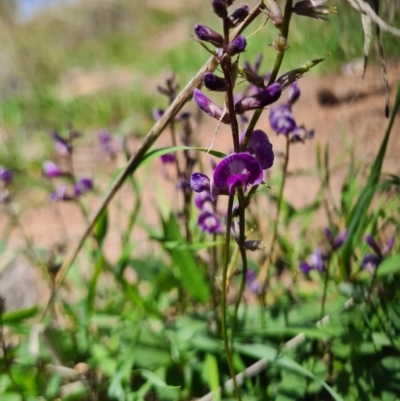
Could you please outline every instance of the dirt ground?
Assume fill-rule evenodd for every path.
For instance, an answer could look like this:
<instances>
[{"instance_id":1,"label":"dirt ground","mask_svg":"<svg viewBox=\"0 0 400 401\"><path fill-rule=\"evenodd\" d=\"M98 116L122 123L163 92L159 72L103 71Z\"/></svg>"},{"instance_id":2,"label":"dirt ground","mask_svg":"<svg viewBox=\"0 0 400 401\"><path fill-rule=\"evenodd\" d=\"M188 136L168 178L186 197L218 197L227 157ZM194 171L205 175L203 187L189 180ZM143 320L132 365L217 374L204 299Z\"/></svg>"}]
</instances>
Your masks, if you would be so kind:
<instances>
[{"instance_id":1,"label":"dirt ground","mask_svg":"<svg viewBox=\"0 0 400 401\"><path fill-rule=\"evenodd\" d=\"M316 145L324 146L329 143L331 165L336 167L332 179L332 193L339 194L347 169L350 157L349 149L353 147L356 159L365 166L371 164L377 152L388 122L384 115L385 98L380 68L374 67L369 69L358 98L351 105L349 100L358 87L360 75L348 74L333 74L328 77L304 77L299 84L302 92L300 100L294 107L294 114L297 122L315 130L315 139L304 144L297 144L292 147L288 172L293 173L299 170L313 169L316 165ZM41 248L49 249L59 244L66 244L69 249L78 239L82 233L86 224L81 214L74 205L66 203L48 204L44 195L43 199L36 201L34 207L23 211L21 224L30 240ZM137 176L142 189L142 206L139 218L142 224L157 227L159 219L157 209L160 204L177 204L178 194L173 184L165 178L168 173L172 174L173 170L156 160L139 172ZM106 189L108 181L114 166L105 161L96 142L96 135L93 133L93 143L77 151L75 158L75 167L82 173L93 175L99 195ZM120 229L126 225L126 214L123 210L133 208L134 200L129 188L124 187L117 196L111 211L110 228L106 243L106 253L111 261L116 260L120 247ZM317 178L312 176L305 178L292 173L287 182L285 196L296 208L309 203L313 200L319 187ZM398 118L394 126L383 169L385 173L400 174L400 119ZM16 229L13 233L6 251L0 258L0 273L15 256L21 253L21 246L24 242L20 229ZM154 244L148 240L144 230L138 227L131 236L135 245L133 252L136 256L143 256L154 251ZM216 126L216 121L206 116L200 132L196 133L202 146L209 148ZM393 64L389 66L390 94L391 104L393 104L396 88L400 78L400 64ZM223 127L218 131L214 149L229 151L231 143L227 129ZM283 151L285 146L284 138L271 133L270 138L276 154ZM259 122L258 127L270 133L266 111ZM165 131L155 147L170 145L169 135ZM87 198L89 207L93 211L97 201L93 198ZM202 154L201 158L205 166L209 165L209 156ZM321 93L327 90L322 98L331 100L329 104L321 104ZM133 150L140 146L140 140L135 140L132 144ZM0 227L4 228L6 221L3 215L0 219ZM96 180L99 175L104 179Z\"/></svg>"}]
</instances>

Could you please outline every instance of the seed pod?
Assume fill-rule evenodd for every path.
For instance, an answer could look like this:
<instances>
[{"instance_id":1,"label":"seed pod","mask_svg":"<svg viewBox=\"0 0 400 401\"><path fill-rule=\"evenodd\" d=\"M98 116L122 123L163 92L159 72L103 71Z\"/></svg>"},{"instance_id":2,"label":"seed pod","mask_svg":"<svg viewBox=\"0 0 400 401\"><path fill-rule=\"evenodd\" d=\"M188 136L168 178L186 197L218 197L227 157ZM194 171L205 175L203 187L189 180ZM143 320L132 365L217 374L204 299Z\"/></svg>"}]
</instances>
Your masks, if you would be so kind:
<instances>
[{"instance_id":1,"label":"seed pod","mask_svg":"<svg viewBox=\"0 0 400 401\"><path fill-rule=\"evenodd\" d=\"M273 23L277 28L281 28L283 21L283 17L282 12L279 6L276 1L277 0L267 0L266 5L267 3L268 13L269 17Z\"/></svg>"}]
</instances>

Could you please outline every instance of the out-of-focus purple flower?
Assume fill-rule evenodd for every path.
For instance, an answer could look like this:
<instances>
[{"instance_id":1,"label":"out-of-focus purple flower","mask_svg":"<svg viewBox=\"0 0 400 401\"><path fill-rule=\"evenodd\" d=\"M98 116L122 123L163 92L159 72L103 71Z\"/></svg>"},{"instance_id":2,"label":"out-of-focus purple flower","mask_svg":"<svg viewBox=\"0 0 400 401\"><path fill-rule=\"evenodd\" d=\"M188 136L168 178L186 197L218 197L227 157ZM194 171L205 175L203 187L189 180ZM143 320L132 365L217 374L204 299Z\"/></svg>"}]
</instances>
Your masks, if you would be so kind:
<instances>
[{"instance_id":1,"label":"out-of-focus purple flower","mask_svg":"<svg viewBox=\"0 0 400 401\"><path fill-rule=\"evenodd\" d=\"M341 231L334 239L334 237L331 231L328 227L324 227L324 234L330 245L332 250L333 251L341 247L344 243L346 239L347 234L346 230Z\"/></svg>"},{"instance_id":2,"label":"out-of-focus purple flower","mask_svg":"<svg viewBox=\"0 0 400 401\"><path fill-rule=\"evenodd\" d=\"M292 113L289 105L285 104L282 104L275 106L270 109L269 118L270 125L273 130L278 134L283 134L287 136L296 130L297 126Z\"/></svg>"},{"instance_id":3,"label":"out-of-focus purple flower","mask_svg":"<svg viewBox=\"0 0 400 401\"><path fill-rule=\"evenodd\" d=\"M198 193L200 193L204 191L210 191L210 181L209 177L204 174L197 172L196 173L192 173L190 177L190 186L192 190Z\"/></svg>"},{"instance_id":4,"label":"out-of-focus purple flower","mask_svg":"<svg viewBox=\"0 0 400 401\"><path fill-rule=\"evenodd\" d=\"M93 182L90 178L84 177L80 179L74 184L73 191L75 196L79 196L89 191L93 188Z\"/></svg>"},{"instance_id":5,"label":"out-of-focus purple flower","mask_svg":"<svg viewBox=\"0 0 400 401\"><path fill-rule=\"evenodd\" d=\"M197 193L194 198L194 202L197 208L201 210L203 210L206 204L211 203L212 203L212 200L211 195L209 191L202 191L204 192Z\"/></svg>"},{"instance_id":6,"label":"out-of-focus purple flower","mask_svg":"<svg viewBox=\"0 0 400 401\"><path fill-rule=\"evenodd\" d=\"M264 131L260 130L255 130L252 134L249 142L247 146L246 151L255 157L259 162L263 170L270 168L273 164L274 160L274 154L272 145L269 140L267 135ZM241 143L245 135L245 134L241 135Z\"/></svg>"},{"instance_id":7,"label":"out-of-focus purple flower","mask_svg":"<svg viewBox=\"0 0 400 401\"><path fill-rule=\"evenodd\" d=\"M366 253L363 257L360 265L361 269L369 271L371 273L375 272L374 271L382 261L382 258L375 254L370 253Z\"/></svg>"},{"instance_id":8,"label":"out-of-focus purple flower","mask_svg":"<svg viewBox=\"0 0 400 401\"><path fill-rule=\"evenodd\" d=\"M155 109L152 110L152 115L154 120L156 121L160 120L164 113L164 110L155 108Z\"/></svg>"},{"instance_id":9,"label":"out-of-focus purple flower","mask_svg":"<svg viewBox=\"0 0 400 401\"><path fill-rule=\"evenodd\" d=\"M176 158L174 153L169 153L162 155L160 158L162 163L165 164L170 164L175 162L176 160Z\"/></svg>"},{"instance_id":10,"label":"out-of-focus purple flower","mask_svg":"<svg viewBox=\"0 0 400 401\"><path fill-rule=\"evenodd\" d=\"M283 90L281 86L277 81L269 86L267 88L252 96L244 98L235 104L235 113L241 114L247 111L252 110L263 108L273 103L279 99Z\"/></svg>"},{"instance_id":11,"label":"out-of-focus purple flower","mask_svg":"<svg viewBox=\"0 0 400 401\"><path fill-rule=\"evenodd\" d=\"M247 43L245 37L241 35L239 35L229 43L226 49L226 55L227 53L231 57L244 51L246 47Z\"/></svg>"},{"instance_id":12,"label":"out-of-focus purple flower","mask_svg":"<svg viewBox=\"0 0 400 401\"><path fill-rule=\"evenodd\" d=\"M61 136L58 132L54 131L53 133L52 131L52 135L54 146L58 154L62 156L69 156L72 152L72 146L69 140L66 139Z\"/></svg>"},{"instance_id":13,"label":"out-of-focus purple flower","mask_svg":"<svg viewBox=\"0 0 400 401\"><path fill-rule=\"evenodd\" d=\"M292 82L294 83L290 84L287 90L289 92L287 93L288 99L288 103L289 105L293 105L299 98L301 93L299 88L296 82Z\"/></svg>"},{"instance_id":14,"label":"out-of-focus purple flower","mask_svg":"<svg viewBox=\"0 0 400 401\"><path fill-rule=\"evenodd\" d=\"M252 294L257 295L261 294L262 290L262 287L257 278L256 274L254 270L248 269L246 272L246 278L245 276L247 290Z\"/></svg>"},{"instance_id":15,"label":"out-of-focus purple flower","mask_svg":"<svg viewBox=\"0 0 400 401\"><path fill-rule=\"evenodd\" d=\"M338 12L336 6L328 7L321 5L327 1L325 0L305 0L303 1L297 2L293 8L293 12L299 15L305 16L316 19L321 20L327 20L324 15L334 14Z\"/></svg>"},{"instance_id":16,"label":"out-of-focus purple flower","mask_svg":"<svg viewBox=\"0 0 400 401\"><path fill-rule=\"evenodd\" d=\"M392 237L388 238L385 243L383 248L381 248L372 236L373 235L368 235L365 237L365 241L374 252L374 254L368 253L364 255L361 264L361 268L369 270L372 273L389 253L394 245L394 238Z\"/></svg>"},{"instance_id":17,"label":"out-of-focus purple flower","mask_svg":"<svg viewBox=\"0 0 400 401\"><path fill-rule=\"evenodd\" d=\"M206 232L212 234L221 232L221 224L219 219L218 217L215 213L206 210L201 212L198 218L197 223L202 232Z\"/></svg>"},{"instance_id":18,"label":"out-of-focus purple flower","mask_svg":"<svg viewBox=\"0 0 400 401\"><path fill-rule=\"evenodd\" d=\"M105 154L112 158L116 157L118 151L122 150L123 146L122 142L122 138L116 138L111 135L108 131L103 129L98 132L98 139L99 143L103 150Z\"/></svg>"},{"instance_id":19,"label":"out-of-focus purple flower","mask_svg":"<svg viewBox=\"0 0 400 401\"><path fill-rule=\"evenodd\" d=\"M11 171L5 167L1 166L0 167L0 180L4 185L8 185L12 182L13 178L13 175Z\"/></svg>"},{"instance_id":20,"label":"out-of-focus purple flower","mask_svg":"<svg viewBox=\"0 0 400 401\"><path fill-rule=\"evenodd\" d=\"M233 153L223 158L216 167L212 175L210 182L210 191L213 200L219 194L226 194L233 195L236 187L238 186L242 186L244 191L246 191L248 185L257 185L261 183L263 178L263 171L259 162L255 157L247 153Z\"/></svg>"},{"instance_id":21,"label":"out-of-focus purple flower","mask_svg":"<svg viewBox=\"0 0 400 401\"><path fill-rule=\"evenodd\" d=\"M299 142L305 143L305 140L313 139L315 134L314 130L312 130L308 131L302 124L301 126L297 127L291 132L290 137L290 142L294 143Z\"/></svg>"},{"instance_id":22,"label":"out-of-focus purple flower","mask_svg":"<svg viewBox=\"0 0 400 401\"><path fill-rule=\"evenodd\" d=\"M227 83L225 79L218 76L212 73L208 72L206 72L203 77L203 83L206 88L212 91L226 92L227 88Z\"/></svg>"},{"instance_id":23,"label":"out-of-focus purple flower","mask_svg":"<svg viewBox=\"0 0 400 401\"><path fill-rule=\"evenodd\" d=\"M205 26L200 24L196 24L194 27L194 31L198 39L204 41L208 42L217 47L222 47L223 45L223 38L220 34Z\"/></svg>"},{"instance_id":24,"label":"out-of-focus purple flower","mask_svg":"<svg viewBox=\"0 0 400 401\"><path fill-rule=\"evenodd\" d=\"M316 270L320 272L322 272L324 267L323 264L323 260L321 251L319 249L315 249L312 253L308 258L307 261L301 261L299 266L301 271L305 274L307 274L312 270Z\"/></svg>"},{"instance_id":25,"label":"out-of-focus purple flower","mask_svg":"<svg viewBox=\"0 0 400 401\"><path fill-rule=\"evenodd\" d=\"M69 195L67 193L67 186L65 185L60 185L54 192L50 193L48 198L50 202L68 201L74 199Z\"/></svg>"},{"instance_id":26,"label":"out-of-focus purple flower","mask_svg":"<svg viewBox=\"0 0 400 401\"><path fill-rule=\"evenodd\" d=\"M219 106L214 103L198 89L194 89L193 96L194 100L200 109L205 112L205 113L226 124L229 124L230 120L228 113L224 112L223 108Z\"/></svg>"},{"instance_id":27,"label":"out-of-focus purple flower","mask_svg":"<svg viewBox=\"0 0 400 401\"><path fill-rule=\"evenodd\" d=\"M229 17L230 25L230 27L235 27L238 25L248 16L249 12L249 8L247 5L243 5L235 10Z\"/></svg>"},{"instance_id":28,"label":"out-of-focus purple flower","mask_svg":"<svg viewBox=\"0 0 400 401\"><path fill-rule=\"evenodd\" d=\"M59 177L65 175L54 162L50 161L44 161L42 167L43 174L48 178L54 178Z\"/></svg>"},{"instance_id":29,"label":"out-of-focus purple flower","mask_svg":"<svg viewBox=\"0 0 400 401\"><path fill-rule=\"evenodd\" d=\"M227 16L227 6L225 1L223 0L211 0L211 4L214 12L218 17L222 18L226 18Z\"/></svg>"}]
</instances>

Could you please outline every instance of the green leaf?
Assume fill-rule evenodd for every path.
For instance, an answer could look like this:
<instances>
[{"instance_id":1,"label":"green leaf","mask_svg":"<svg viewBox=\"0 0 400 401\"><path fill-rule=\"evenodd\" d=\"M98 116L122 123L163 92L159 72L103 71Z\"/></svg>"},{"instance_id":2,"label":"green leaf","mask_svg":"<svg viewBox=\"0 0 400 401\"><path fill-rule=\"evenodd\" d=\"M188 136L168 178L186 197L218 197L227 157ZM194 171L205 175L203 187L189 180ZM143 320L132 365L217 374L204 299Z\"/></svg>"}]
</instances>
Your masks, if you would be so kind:
<instances>
[{"instance_id":1,"label":"green leaf","mask_svg":"<svg viewBox=\"0 0 400 401\"><path fill-rule=\"evenodd\" d=\"M219 380L219 373L217 359L213 354L207 353L204 363L203 368L204 375L206 379L208 385L210 389L213 393L213 401L220 401Z\"/></svg>"},{"instance_id":2,"label":"green leaf","mask_svg":"<svg viewBox=\"0 0 400 401\"><path fill-rule=\"evenodd\" d=\"M156 374L149 370L143 369L137 369L132 371L132 373L140 373L142 377L146 379L151 382L154 386L159 387L175 388L179 388L179 386L170 386L166 384L164 380L163 380L158 376Z\"/></svg>"},{"instance_id":3,"label":"green leaf","mask_svg":"<svg viewBox=\"0 0 400 401\"><path fill-rule=\"evenodd\" d=\"M383 260L383 261L378 267L377 273L377 277L383 277L392 274L400 272L400 254L396 254Z\"/></svg>"},{"instance_id":4,"label":"green leaf","mask_svg":"<svg viewBox=\"0 0 400 401\"><path fill-rule=\"evenodd\" d=\"M257 359L264 359L271 363L275 363L282 368L319 382L329 393L335 401L343 401L341 397L326 383L310 371L287 356L280 355L276 349L262 344L248 344L244 345L240 344L235 344L234 349L239 352Z\"/></svg>"},{"instance_id":5,"label":"green leaf","mask_svg":"<svg viewBox=\"0 0 400 401\"><path fill-rule=\"evenodd\" d=\"M209 298L209 289L204 277L191 252L186 249L167 249L167 250L171 257L173 264L179 271L180 279L184 288L186 289L191 296L202 302L206 302ZM180 232L175 216L171 213L167 222L164 222L164 234L166 240L184 244L185 242Z\"/></svg>"},{"instance_id":6,"label":"green leaf","mask_svg":"<svg viewBox=\"0 0 400 401\"><path fill-rule=\"evenodd\" d=\"M93 231L93 234L97 242L100 246L103 242L107 233L108 227L108 212L106 208L102 213L97 221Z\"/></svg>"},{"instance_id":7,"label":"green leaf","mask_svg":"<svg viewBox=\"0 0 400 401\"><path fill-rule=\"evenodd\" d=\"M27 309L23 309L15 311L8 312L3 314L2 319L2 323L5 325L18 323L25 319L27 319L35 316L38 312L38 307L35 306Z\"/></svg>"}]
</instances>

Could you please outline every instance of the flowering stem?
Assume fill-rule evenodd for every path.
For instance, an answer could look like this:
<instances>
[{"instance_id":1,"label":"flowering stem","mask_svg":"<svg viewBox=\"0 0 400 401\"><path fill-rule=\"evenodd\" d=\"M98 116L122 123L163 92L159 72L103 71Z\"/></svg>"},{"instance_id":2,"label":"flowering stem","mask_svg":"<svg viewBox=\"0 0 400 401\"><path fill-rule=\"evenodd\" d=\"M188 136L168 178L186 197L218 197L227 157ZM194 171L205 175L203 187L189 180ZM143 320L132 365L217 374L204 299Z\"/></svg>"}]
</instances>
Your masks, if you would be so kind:
<instances>
[{"instance_id":1,"label":"flowering stem","mask_svg":"<svg viewBox=\"0 0 400 401\"><path fill-rule=\"evenodd\" d=\"M227 274L229 262L230 234L231 230L232 212L234 197L230 195L228 205L228 209L226 227L225 241L224 254L224 262L222 276L222 288L221 311L221 325L224 347L226 355L226 359L229 367L230 375L233 381L236 394L238 400L241 401L241 397L239 389L237 385L236 380L235 373L233 368L231 351L229 345L227 330L227 324L226 320L227 314Z\"/></svg>"}]
</instances>

